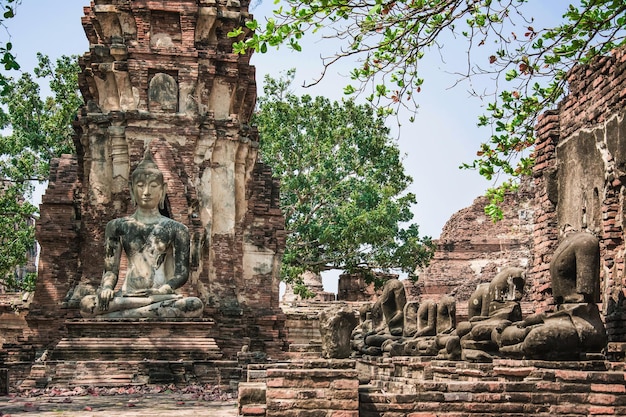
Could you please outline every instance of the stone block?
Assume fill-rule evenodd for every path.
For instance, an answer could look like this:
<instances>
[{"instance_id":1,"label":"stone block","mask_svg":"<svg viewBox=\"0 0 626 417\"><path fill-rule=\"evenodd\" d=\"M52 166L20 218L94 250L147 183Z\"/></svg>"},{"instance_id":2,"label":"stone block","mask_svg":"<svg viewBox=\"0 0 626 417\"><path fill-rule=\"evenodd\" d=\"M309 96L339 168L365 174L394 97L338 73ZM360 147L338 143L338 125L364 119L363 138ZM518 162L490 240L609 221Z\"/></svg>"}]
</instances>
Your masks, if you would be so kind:
<instances>
[{"instance_id":1,"label":"stone block","mask_svg":"<svg viewBox=\"0 0 626 417\"><path fill-rule=\"evenodd\" d=\"M241 382L238 387L238 397L240 401L245 404L250 403L264 403L266 396L266 384L261 382Z\"/></svg>"}]
</instances>

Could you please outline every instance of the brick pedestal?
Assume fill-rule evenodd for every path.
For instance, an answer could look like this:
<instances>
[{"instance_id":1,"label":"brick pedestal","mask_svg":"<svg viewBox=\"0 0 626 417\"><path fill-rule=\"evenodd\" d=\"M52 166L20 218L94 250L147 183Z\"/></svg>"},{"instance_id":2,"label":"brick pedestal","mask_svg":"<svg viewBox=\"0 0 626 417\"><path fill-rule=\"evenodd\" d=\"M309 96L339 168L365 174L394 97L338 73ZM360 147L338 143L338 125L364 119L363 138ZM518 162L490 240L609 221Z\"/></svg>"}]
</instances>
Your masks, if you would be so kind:
<instances>
[{"instance_id":1,"label":"brick pedestal","mask_svg":"<svg viewBox=\"0 0 626 417\"><path fill-rule=\"evenodd\" d=\"M443 361L429 361L422 358L401 358L388 358L364 359L359 366L361 378L371 377L370 381L359 388L360 417L373 417L386 416L429 417L476 416L491 417L507 415L562 416L588 416L592 415L619 416L626 414L626 395L624 363L613 363L605 361L582 361L560 362L516 360L495 360L490 364Z\"/></svg>"}]
</instances>

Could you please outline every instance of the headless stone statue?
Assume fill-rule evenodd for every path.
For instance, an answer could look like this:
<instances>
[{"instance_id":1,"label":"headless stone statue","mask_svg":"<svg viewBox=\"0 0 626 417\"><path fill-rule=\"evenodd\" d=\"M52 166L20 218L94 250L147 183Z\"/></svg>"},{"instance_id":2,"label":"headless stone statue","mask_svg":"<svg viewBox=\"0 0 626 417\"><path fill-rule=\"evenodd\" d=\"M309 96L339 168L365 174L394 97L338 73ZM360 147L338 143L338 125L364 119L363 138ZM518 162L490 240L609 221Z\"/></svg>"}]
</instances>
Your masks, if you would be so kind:
<instances>
[{"instance_id":1,"label":"headless stone statue","mask_svg":"<svg viewBox=\"0 0 626 417\"><path fill-rule=\"evenodd\" d=\"M598 239L589 233L581 232L575 232L566 235L554 253L550 265L550 271L553 296L557 304L570 303L600 303L600 255Z\"/></svg>"},{"instance_id":2,"label":"headless stone statue","mask_svg":"<svg viewBox=\"0 0 626 417\"><path fill-rule=\"evenodd\" d=\"M490 283L480 283L470 297L468 301L468 319L477 316L487 316L489 308L489 287Z\"/></svg>"},{"instance_id":3,"label":"headless stone statue","mask_svg":"<svg viewBox=\"0 0 626 417\"><path fill-rule=\"evenodd\" d=\"M438 350L434 343L434 337L437 331L437 304L432 300L425 300L419 304L417 311L417 331L412 338L403 340L396 342L391 354L394 356L400 355L419 356L432 356L437 354Z\"/></svg>"},{"instance_id":4,"label":"headless stone statue","mask_svg":"<svg viewBox=\"0 0 626 417\"><path fill-rule=\"evenodd\" d=\"M510 327L503 330L500 342L500 352L503 356L553 360L577 360L589 353L599 353L606 346L607 340L606 332L596 303L600 301L599 283L600 257L599 241L593 236L584 232L575 232L567 235L555 251L550 266L553 296L557 304L554 313L532 315Z\"/></svg>"},{"instance_id":5,"label":"headless stone statue","mask_svg":"<svg viewBox=\"0 0 626 417\"><path fill-rule=\"evenodd\" d=\"M514 322L522 320L520 302L523 295L525 281L523 268L507 267L495 276L488 287L479 286L468 302L469 311L478 312L477 306L473 305L475 300L480 300L480 310L482 314L471 317L468 322L459 323L457 327L457 335L460 339L460 345L462 349L462 358L469 361L480 362L488 362L492 360L492 355L497 354L499 338L503 330ZM486 311L488 315L482 315Z\"/></svg>"},{"instance_id":6,"label":"headless stone statue","mask_svg":"<svg viewBox=\"0 0 626 417\"><path fill-rule=\"evenodd\" d=\"M372 309L372 314L373 330L364 337L365 346L362 352L372 355L380 355L386 348L389 343L402 338L404 323L404 308L407 301L404 286L398 279L390 279L385 283L381 297L374 305Z\"/></svg>"},{"instance_id":7,"label":"headless stone statue","mask_svg":"<svg viewBox=\"0 0 626 417\"><path fill-rule=\"evenodd\" d=\"M456 334L456 301L454 297L450 296L444 296L438 301L437 316L437 334L435 339L436 345L439 349L437 356L438 359L453 360L457 360L461 359L461 350L460 341Z\"/></svg>"},{"instance_id":8,"label":"headless stone statue","mask_svg":"<svg viewBox=\"0 0 626 417\"><path fill-rule=\"evenodd\" d=\"M392 356L406 355L411 356L434 356L439 355L443 358L452 360L460 358L460 345L454 340L448 343L454 332L456 323L456 307L455 298L448 296L444 296L436 303L432 300L426 300L422 302L417 310L417 332L411 337L394 343L394 347L391 351ZM445 351L448 346L450 348L450 352Z\"/></svg>"},{"instance_id":9,"label":"headless stone statue","mask_svg":"<svg viewBox=\"0 0 626 417\"><path fill-rule=\"evenodd\" d=\"M160 214L158 206L163 205L167 189L163 176L147 150L144 158L132 174L131 183L131 196L138 209L130 216L112 220L107 224L105 234L105 264L101 285L96 295L87 295L81 299L81 316L86 317L123 318L156 318L201 317L204 304L196 297L184 297L174 291L186 283L189 275L189 255L190 249L189 234L186 226ZM114 292L118 281L122 249L128 259L126 275L121 290Z\"/></svg>"}]
</instances>

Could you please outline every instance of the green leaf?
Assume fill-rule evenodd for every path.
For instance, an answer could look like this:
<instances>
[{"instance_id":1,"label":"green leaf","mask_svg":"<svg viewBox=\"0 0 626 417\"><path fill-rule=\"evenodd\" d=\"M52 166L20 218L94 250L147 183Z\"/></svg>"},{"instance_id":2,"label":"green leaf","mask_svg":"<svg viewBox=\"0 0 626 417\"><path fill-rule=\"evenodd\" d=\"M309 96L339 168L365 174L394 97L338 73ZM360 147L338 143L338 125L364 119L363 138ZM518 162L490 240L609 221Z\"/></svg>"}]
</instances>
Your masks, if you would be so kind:
<instances>
[{"instance_id":1,"label":"green leaf","mask_svg":"<svg viewBox=\"0 0 626 417\"><path fill-rule=\"evenodd\" d=\"M29 220L36 212L36 208L25 202L32 190L31 180L45 180L48 176L50 160L64 153L74 153L72 122L82 101L78 89L78 74L80 70L76 57L62 57L53 62L46 56L39 54L37 66L34 71L34 76L29 73L22 73L18 79L4 78L3 94L0 97L0 120L5 129L0 145L0 175L10 187L4 187L0 197L0 278L5 277L4 283L14 287L24 285L27 289L30 281L15 281L14 276L15 267L26 262L25 255L34 243L34 228ZM47 83L52 95L48 97L40 97L40 83ZM19 67L14 61L7 60L5 55L4 66Z\"/></svg>"},{"instance_id":2,"label":"green leaf","mask_svg":"<svg viewBox=\"0 0 626 417\"><path fill-rule=\"evenodd\" d=\"M506 81L511 81L516 78L518 77L518 72L514 69L510 69L512 70L507 71L505 75L505 77Z\"/></svg>"}]
</instances>

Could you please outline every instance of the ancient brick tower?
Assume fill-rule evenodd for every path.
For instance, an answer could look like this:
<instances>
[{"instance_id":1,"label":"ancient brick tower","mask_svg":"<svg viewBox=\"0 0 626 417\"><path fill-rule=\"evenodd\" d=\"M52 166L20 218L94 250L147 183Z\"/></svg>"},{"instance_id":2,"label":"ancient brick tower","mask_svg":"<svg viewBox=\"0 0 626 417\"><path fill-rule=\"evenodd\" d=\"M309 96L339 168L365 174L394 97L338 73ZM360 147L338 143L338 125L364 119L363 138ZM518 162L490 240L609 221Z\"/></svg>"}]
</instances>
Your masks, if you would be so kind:
<instances>
[{"instance_id":1,"label":"ancient brick tower","mask_svg":"<svg viewBox=\"0 0 626 417\"><path fill-rule=\"evenodd\" d=\"M182 292L200 297L205 303L204 317L216 319L213 336L226 355L231 355L249 341L250 349L275 354L282 348L283 339L278 284L279 261L284 245L284 220L278 205L278 187L269 170L257 161L258 138L256 130L248 125L256 100L255 71L249 63L250 56L232 54L232 39L225 36L248 16L248 1L230 0L95 0L87 7L82 21L91 48L80 60L82 71L79 81L85 103L76 122L77 161L63 157L52 174L51 184L43 200L38 236L42 246L39 281L29 317L33 340L42 346L53 343L63 329L62 320L77 316L75 305L85 291L98 286L102 275L104 225L111 219L129 214L133 211L128 192L129 175L141 158L148 144L169 185L165 214L189 227L192 239L192 275Z\"/></svg>"}]
</instances>

